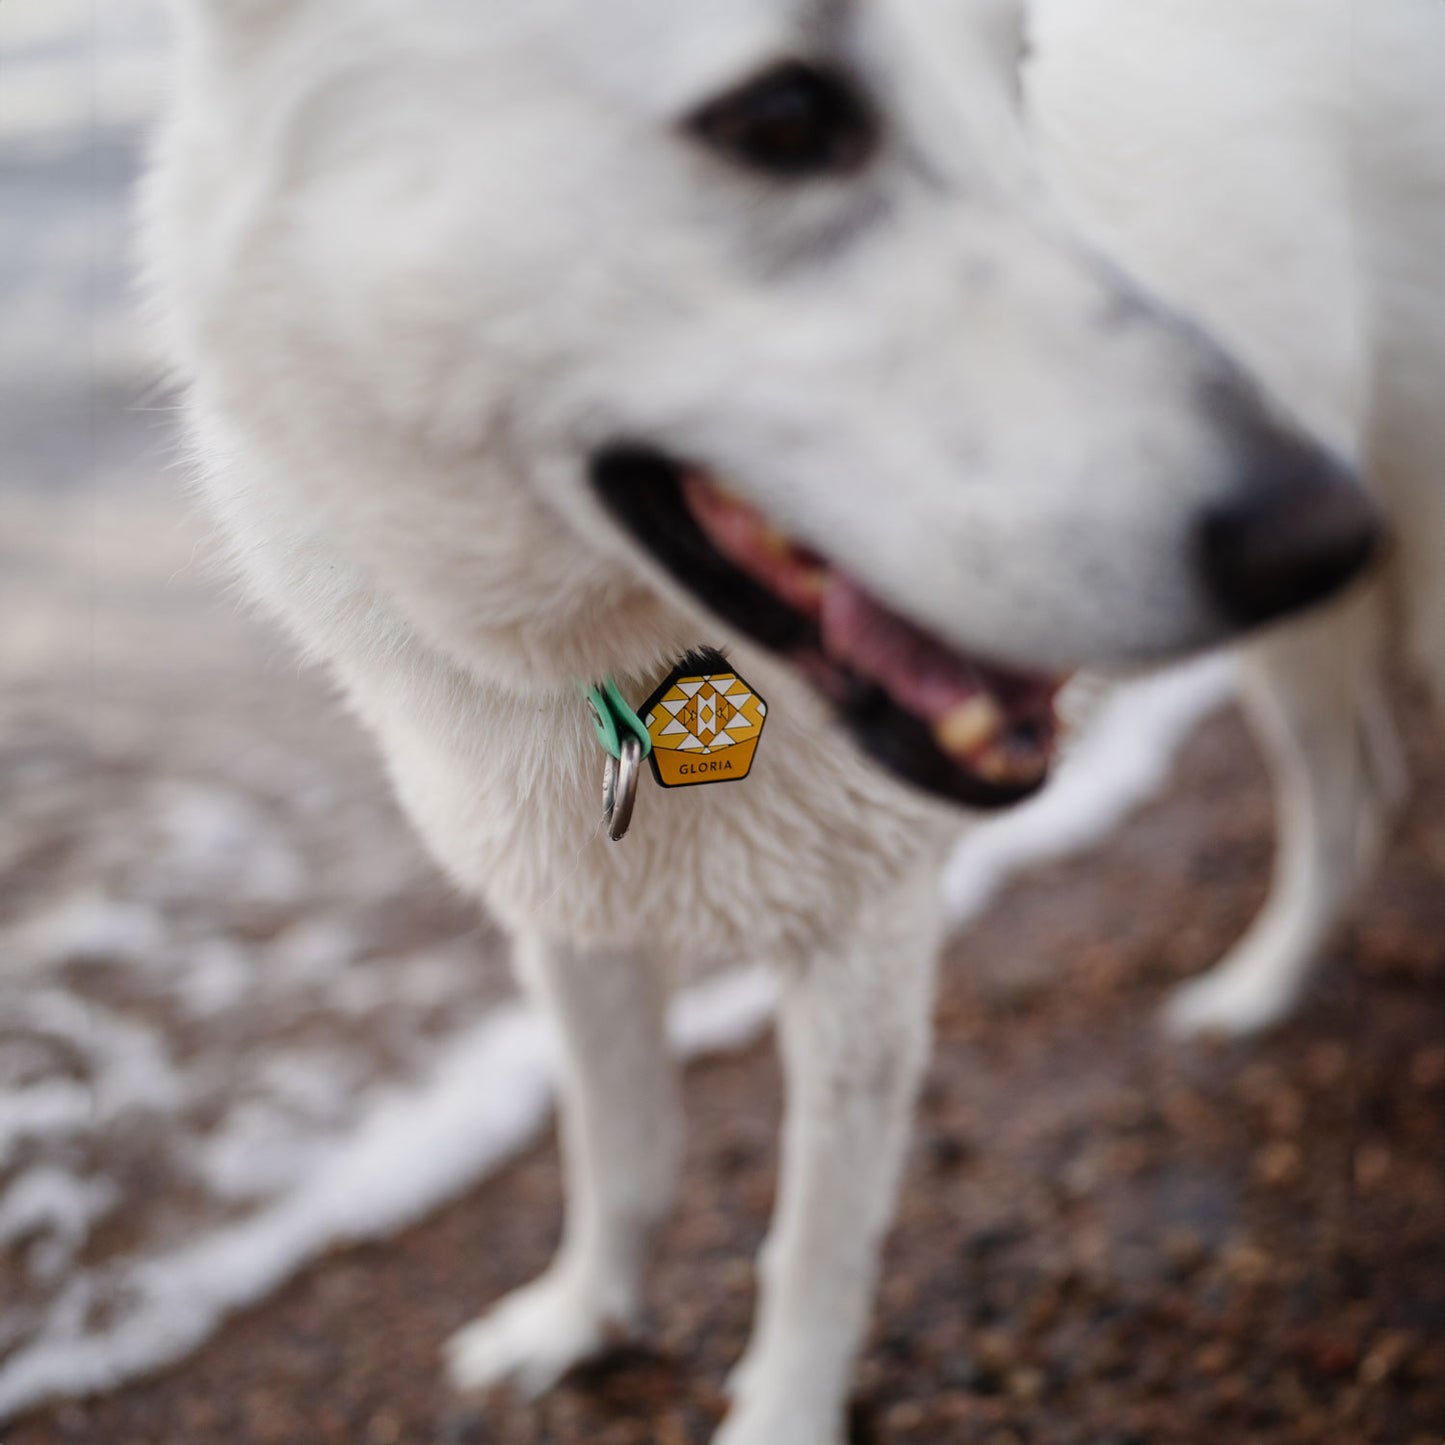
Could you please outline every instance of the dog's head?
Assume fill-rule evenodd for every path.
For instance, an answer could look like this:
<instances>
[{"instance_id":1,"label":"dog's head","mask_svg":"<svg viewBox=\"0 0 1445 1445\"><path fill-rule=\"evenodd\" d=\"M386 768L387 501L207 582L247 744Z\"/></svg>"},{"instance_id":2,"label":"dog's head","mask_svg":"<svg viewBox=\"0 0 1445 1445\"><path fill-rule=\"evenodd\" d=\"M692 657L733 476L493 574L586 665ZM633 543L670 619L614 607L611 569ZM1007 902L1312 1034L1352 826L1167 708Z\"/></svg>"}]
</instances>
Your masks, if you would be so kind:
<instances>
[{"instance_id":1,"label":"dog's head","mask_svg":"<svg viewBox=\"0 0 1445 1445\"><path fill-rule=\"evenodd\" d=\"M739 633L787 655L835 702L866 748L932 791L979 804L1017 797L1042 781L1053 740L1053 679L1072 667L1143 663L1212 643L1327 594L1361 568L1377 527L1349 472L1285 422L1204 335L1159 308L1062 230L1035 185L1017 93L1020 38L1013 0L418 0L185 0L185 65L154 196L152 234L177 352L196 380L201 412L256 464L255 486L436 647L471 666L529 684L648 665L676 641Z\"/></svg>"}]
</instances>

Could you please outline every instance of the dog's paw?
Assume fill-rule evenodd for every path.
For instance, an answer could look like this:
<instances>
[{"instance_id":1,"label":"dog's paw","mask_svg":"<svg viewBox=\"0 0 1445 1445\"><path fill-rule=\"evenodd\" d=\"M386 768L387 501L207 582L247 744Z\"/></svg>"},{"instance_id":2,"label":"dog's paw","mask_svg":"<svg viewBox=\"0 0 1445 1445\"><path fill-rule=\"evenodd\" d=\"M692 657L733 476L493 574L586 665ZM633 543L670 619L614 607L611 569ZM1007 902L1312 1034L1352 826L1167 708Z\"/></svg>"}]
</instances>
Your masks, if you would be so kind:
<instances>
[{"instance_id":1,"label":"dog's paw","mask_svg":"<svg viewBox=\"0 0 1445 1445\"><path fill-rule=\"evenodd\" d=\"M1199 1037L1246 1038L1266 1032L1284 1021L1295 1007L1297 990L1279 986L1280 969L1260 966L1253 960L1242 959L1222 964L1176 990L1166 1006L1163 1023L1170 1036L1183 1039Z\"/></svg>"},{"instance_id":2,"label":"dog's paw","mask_svg":"<svg viewBox=\"0 0 1445 1445\"><path fill-rule=\"evenodd\" d=\"M841 1426L815 1418L810 1411L788 1406L784 1401L771 1404L737 1404L713 1438L712 1445L843 1445L844 1435Z\"/></svg>"},{"instance_id":3,"label":"dog's paw","mask_svg":"<svg viewBox=\"0 0 1445 1445\"><path fill-rule=\"evenodd\" d=\"M545 1392L569 1369L597 1355L624 1335L626 1322L599 1307L595 1291L565 1272L553 1271L503 1299L492 1311L455 1333L445 1347L446 1372L454 1389L471 1395L508 1382L531 1397Z\"/></svg>"},{"instance_id":4,"label":"dog's paw","mask_svg":"<svg viewBox=\"0 0 1445 1445\"><path fill-rule=\"evenodd\" d=\"M730 1373L724 1389L732 1402L728 1416L713 1439L712 1445L841 1445L845 1437L840 1411L825 1406L829 1391L808 1380L806 1370L779 1370L765 1351L749 1349Z\"/></svg>"}]
</instances>

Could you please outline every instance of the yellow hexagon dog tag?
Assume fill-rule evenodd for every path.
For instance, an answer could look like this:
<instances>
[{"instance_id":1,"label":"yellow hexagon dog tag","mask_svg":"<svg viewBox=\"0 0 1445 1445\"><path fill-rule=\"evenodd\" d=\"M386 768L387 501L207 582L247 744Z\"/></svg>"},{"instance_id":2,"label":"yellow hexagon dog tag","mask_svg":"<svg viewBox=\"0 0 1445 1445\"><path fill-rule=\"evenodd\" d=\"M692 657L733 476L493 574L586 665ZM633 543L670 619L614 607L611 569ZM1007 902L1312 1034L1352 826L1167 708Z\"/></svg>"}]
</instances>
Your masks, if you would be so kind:
<instances>
[{"instance_id":1,"label":"yellow hexagon dog tag","mask_svg":"<svg viewBox=\"0 0 1445 1445\"><path fill-rule=\"evenodd\" d=\"M665 787L684 787L743 780L750 772L766 719L767 703L733 670L720 652L708 650L688 654L639 710L653 745L649 760L656 782Z\"/></svg>"}]
</instances>

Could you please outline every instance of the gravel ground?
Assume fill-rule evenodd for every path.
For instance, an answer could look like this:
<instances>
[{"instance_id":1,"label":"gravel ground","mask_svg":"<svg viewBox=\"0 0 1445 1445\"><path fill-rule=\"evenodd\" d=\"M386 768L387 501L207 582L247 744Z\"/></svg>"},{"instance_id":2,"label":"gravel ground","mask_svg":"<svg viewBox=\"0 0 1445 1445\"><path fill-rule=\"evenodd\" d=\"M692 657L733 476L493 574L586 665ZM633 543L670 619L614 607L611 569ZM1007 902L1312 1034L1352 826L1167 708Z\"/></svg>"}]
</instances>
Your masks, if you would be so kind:
<instances>
[{"instance_id":1,"label":"gravel ground","mask_svg":"<svg viewBox=\"0 0 1445 1445\"><path fill-rule=\"evenodd\" d=\"M1009 890L951 954L938 1005L938 1044L851 1419L854 1445L962 1442L1002 1445L1198 1445L1206 1440L1294 1445L1440 1445L1445 1426L1445 770L1424 768L1404 831L1297 1021L1263 1044L1182 1050L1162 1044L1152 1024L1167 987L1219 955L1258 905L1269 856L1266 788L1237 722L1210 725L1187 752L1177 786L1092 858L1050 868ZM501 1395L468 1406L449 1399L437 1380L438 1349L450 1330L545 1264L559 1228L560 1193L554 1146L545 1142L461 1201L393 1240L330 1255L166 1377L21 1421L5 1445L321 1445L614 1445L704 1442L726 1408L718 1387L741 1347L753 1299L752 1265L773 1194L779 1083L769 1048L694 1068L686 1083L692 1135L682 1208L661 1241L648 1341L574 1375L538 1405Z\"/></svg>"}]
</instances>

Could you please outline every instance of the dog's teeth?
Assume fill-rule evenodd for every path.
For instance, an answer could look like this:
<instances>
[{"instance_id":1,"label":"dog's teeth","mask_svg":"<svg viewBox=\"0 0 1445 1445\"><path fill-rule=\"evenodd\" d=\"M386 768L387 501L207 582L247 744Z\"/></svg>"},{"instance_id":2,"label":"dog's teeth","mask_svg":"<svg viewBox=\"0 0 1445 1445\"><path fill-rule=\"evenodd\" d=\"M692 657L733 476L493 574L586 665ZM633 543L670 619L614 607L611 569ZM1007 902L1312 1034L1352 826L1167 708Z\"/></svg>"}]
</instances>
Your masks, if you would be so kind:
<instances>
[{"instance_id":1,"label":"dog's teeth","mask_svg":"<svg viewBox=\"0 0 1445 1445\"><path fill-rule=\"evenodd\" d=\"M791 557L796 550L792 541L777 529L765 523L759 522L756 528L756 540L763 551L770 556L781 559Z\"/></svg>"},{"instance_id":2,"label":"dog's teeth","mask_svg":"<svg viewBox=\"0 0 1445 1445\"><path fill-rule=\"evenodd\" d=\"M933 731L935 739L944 752L956 757L969 757L995 738L1001 730L1005 721L1002 711L992 699L985 695L979 695L957 705L936 724Z\"/></svg>"},{"instance_id":3,"label":"dog's teeth","mask_svg":"<svg viewBox=\"0 0 1445 1445\"><path fill-rule=\"evenodd\" d=\"M990 748L973 759L973 766L976 772L987 781L999 786L1014 786L1025 780L1014 760L1009 757L1006 748Z\"/></svg>"},{"instance_id":4,"label":"dog's teeth","mask_svg":"<svg viewBox=\"0 0 1445 1445\"><path fill-rule=\"evenodd\" d=\"M800 596L816 601L821 601L831 582L831 573L824 567L801 569L797 575L797 583Z\"/></svg>"},{"instance_id":5,"label":"dog's teeth","mask_svg":"<svg viewBox=\"0 0 1445 1445\"><path fill-rule=\"evenodd\" d=\"M1040 761L1034 757L1021 757L1005 743L984 748L970 760L970 765L977 774L988 782L1001 787L1020 787L1038 782L1041 770Z\"/></svg>"}]
</instances>

